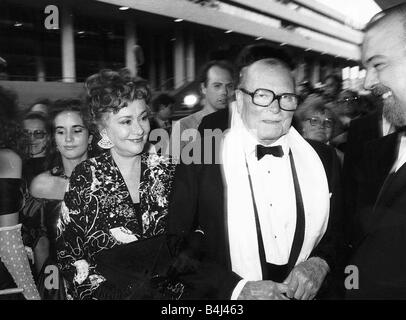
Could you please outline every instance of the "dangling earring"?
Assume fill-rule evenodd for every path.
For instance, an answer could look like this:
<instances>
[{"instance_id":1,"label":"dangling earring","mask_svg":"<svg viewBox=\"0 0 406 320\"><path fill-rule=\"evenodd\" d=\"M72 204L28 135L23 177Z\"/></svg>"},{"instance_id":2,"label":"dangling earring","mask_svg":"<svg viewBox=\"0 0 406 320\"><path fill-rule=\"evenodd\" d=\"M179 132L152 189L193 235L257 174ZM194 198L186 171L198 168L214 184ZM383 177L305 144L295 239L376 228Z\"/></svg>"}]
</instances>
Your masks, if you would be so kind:
<instances>
[{"instance_id":1,"label":"dangling earring","mask_svg":"<svg viewBox=\"0 0 406 320\"><path fill-rule=\"evenodd\" d=\"M114 145L108 137L107 134L106 129L103 129L100 133L102 137L102 139L98 141L97 145L103 149L109 149L113 147Z\"/></svg>"}]
</instances>

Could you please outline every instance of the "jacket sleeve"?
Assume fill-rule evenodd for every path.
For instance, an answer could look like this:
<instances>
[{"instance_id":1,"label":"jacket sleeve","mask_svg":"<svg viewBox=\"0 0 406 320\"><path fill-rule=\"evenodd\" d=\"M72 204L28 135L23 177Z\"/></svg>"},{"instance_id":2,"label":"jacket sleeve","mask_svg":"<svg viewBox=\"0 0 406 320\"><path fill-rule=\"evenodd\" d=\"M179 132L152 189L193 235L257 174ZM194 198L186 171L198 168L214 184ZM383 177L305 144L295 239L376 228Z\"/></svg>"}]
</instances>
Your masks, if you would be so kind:
<instances>
[{"instance_id":1,"label":"jacket sleeve","mask_svg":"<svg viewBox=\"0 0 406 320\"><path fill-rule=\"evenodd\" d=\"M199 211L199 176L203 167L202 165L190 164L191 165L179 164L176 170L174 184L169 206L168 221L168 237L172 250L176 256L175 264L177 269L176 272L180 273L185 281L191 284L192 290L184 297L187 299L230 299L233 291L235 287L241 278L230 270L216 261L209 259L205 253L207 249L207 242L204 230L200 230L199 219L199 214L205 214Z\"/></svg>"},{"instance_id":2,"label":"jacket sleeve","mask_svg":"<svg viewBox=\"0 0 406 320\"><path fill-rule=\"evenodd\" d=\"M341 261L343 250L343 242L344 238L343 234L342 213L343 209L342 188L340 163L337 154L333 148L327 148L328 152L326 152L321 156L328 180L330 193L331 193L329 219L326 231L320 242L318 244L313 250L310 257L319 257L326 261L332 271L336 269Z\"/></svg>"},{"instance_id":3,"label":"jacket sleeve","mask_svg":"<svg viewBox=\"0 0 406 320\"><path fill-rule=\"evenodd\" d=\"M101 279L97 274L95 270L95 265L89 254L87 232L89 228L94 222L90 217L89 210L89 201L92 178L90 167L82 163L76 167L71 176L69 183L68 188L61 206L61 214L58 222L57 251L58 266L67 282L69 293L76 299L91 299L100 282L96 280Z\"/></svg>"}]
</instances>

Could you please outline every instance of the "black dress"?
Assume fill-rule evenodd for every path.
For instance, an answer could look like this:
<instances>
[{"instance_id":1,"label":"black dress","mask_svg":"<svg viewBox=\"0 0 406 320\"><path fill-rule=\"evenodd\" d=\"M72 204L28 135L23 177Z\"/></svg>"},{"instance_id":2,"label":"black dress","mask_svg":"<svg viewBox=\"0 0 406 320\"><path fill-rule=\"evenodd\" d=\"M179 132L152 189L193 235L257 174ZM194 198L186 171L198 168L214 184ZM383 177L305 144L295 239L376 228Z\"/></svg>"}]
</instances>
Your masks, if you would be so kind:
<instances>
[{"instance_id":1,"label":"black dress","mask_svg":"<svg viewBox=\"0 0 406 320\"><path fill-rule=\"evenodd\" d=\"M24 162L23 166L22 175L23 178L26 182L28 187L31 183L31 182L34 178L34 177L43 172L46 171L46 157L40 157L36 158L30 158Z\"/></svg>"},{"instance_id":2,"label":"black dress","mask_svg":"<svg viewBox=\"0 0 406 320\"><path fill-rule=\"evenodd\" d=\"M24 200L23 199L24 182L22 179L0 178L0 215L6 215L14 212L18 212L21 208L23 204ZM18 287L15 283L7 269L4 265L0 259L0 290L8 289ZM2 296L0 294L0 299L8 299L6 300L15 299L24 299L22 294L14 294Z\"/></svg>"},{"instance_id":3,"label":"black dress","mask_svg":"<svg viewBox=\"0 0 406 320\"><path fill-rule=\"evenodd\" d=\"M56 246L57 226L62 200L54 199L37 198L30 196L26 199L23 211L23 242L34 250L38 242L41 237L46 237L49 242L49 255L42 267L40 272L36 276L36 283L42 300L62 300L66 299L64 281L61 272L57 269L56 254ZM57 270L56 278L58 278L57 283L54 283L50 289L46 287L47 276L50 275L52 270Z\"/></svg>"},{"instance_id":4,"label":"black dress","mask_svg":"<svg viewBox=\"0 0 406 320\"><path fill-rule=\"evenodd\" d=\"M50 243L50 253L52 258L56 259L56 250L55 246L57 229L57 224L62 200L52 199L37 198L30 196L26 200L22 211L23 219L23 239L25 244L34 249L36 246L40 238L44 236L47 237Z\"/></svg>"}]
</instances>

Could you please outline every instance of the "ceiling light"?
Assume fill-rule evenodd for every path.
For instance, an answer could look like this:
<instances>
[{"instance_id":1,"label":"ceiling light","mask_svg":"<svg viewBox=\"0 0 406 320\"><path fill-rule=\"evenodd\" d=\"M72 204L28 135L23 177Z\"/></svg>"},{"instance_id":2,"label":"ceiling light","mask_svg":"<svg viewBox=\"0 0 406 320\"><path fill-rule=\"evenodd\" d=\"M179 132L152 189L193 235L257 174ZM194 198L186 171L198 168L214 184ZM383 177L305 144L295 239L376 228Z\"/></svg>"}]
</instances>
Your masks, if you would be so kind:
<instances>
[{"instance_id":1,"label":"ceiling light","mask_svg":"<svg viewBox=\"0 0 406 320\"><path fill-rule=\"evenodd\" d=\"M198 101L198 97L196 95L192 94L189 94L184 97L183 103L190 108L194 106L195 106Z\"/></svg>"},{"instance_id":2,"label":"ceiling light","mask_svg":"<svg viewBox=\"0 0 406 320\"><path fill-rule=\"evenodd\" d=\"M229 34L227 33L232 33L234 31L232 30L228 30L224 32L226 33Z\"/></svg>"},{"instance_id":3,"label":"ceiling light","mask_svg":"<svg viewBox=\"0 0 406 320\"><path fill-rule=\"evenodd\" d=\"M262 40L264 38L262 37L258 37L254 40Z\"/></svg>"},{"instance_id":4,"label":"ceiling light","mask_svg":"<svg viewBox=\"0 0 406 320\"><path fill-rule=\"evenodd\" d=\"M20 22L15 22L14 25L16 27L21 27L23 24Z\"/></svg>"},{"instance_id":5,"label":"ceiling light","mask_svg":"<svg viewBox=\"0 0 406 320\"><path fill-rule=\"evenodd\" d=\"M177 18L179 19L175 19L174 22L181 22L184 20L181 18Z\"/></svg>"},{"instance_id":6,"label":"ceiling light","mask_svg":"<svg viewBox=\"0 0 406 320\"><path fill-rule=\"evenodd\" d=\"M129 7L123 6L118 8L120 9L118 10L122 10L122 11L130 9Z\"/></svg>"}]
</instances>

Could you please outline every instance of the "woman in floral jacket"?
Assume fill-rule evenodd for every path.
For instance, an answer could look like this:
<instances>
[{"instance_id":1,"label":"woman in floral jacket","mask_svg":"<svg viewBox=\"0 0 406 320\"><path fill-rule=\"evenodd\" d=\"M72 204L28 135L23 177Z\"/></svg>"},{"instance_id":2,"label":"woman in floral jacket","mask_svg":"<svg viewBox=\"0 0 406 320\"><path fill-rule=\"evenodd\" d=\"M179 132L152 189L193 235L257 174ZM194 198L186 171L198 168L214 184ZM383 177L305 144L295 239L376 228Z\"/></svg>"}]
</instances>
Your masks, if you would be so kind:
<instances>
[{"instance_id":1,"label":"woman in floral jacket","mask_svg":"<svg viewBox=\"0 0 406 320\"><path fill-rule=\"evenodd\" d=\"M83 162L75 168L70 178L68 189L65 195L58 224L58 263L67 282L68 295L75 299L104 299L111 296L106 291L114 291L114 298L124 298L127 293L125 288L114 287L101 273L96 264L95 256L102 251L135 241L159 235L165 232L168 201L174 170L170 158L147 152L147 140L150 129L148 117L150 92L145 82L133 79L127 73L103 70L87 79L86 84L91 112L99 128L101 139L97 144L106 150L102 155Z\"/></svg>"}]
</instances>

